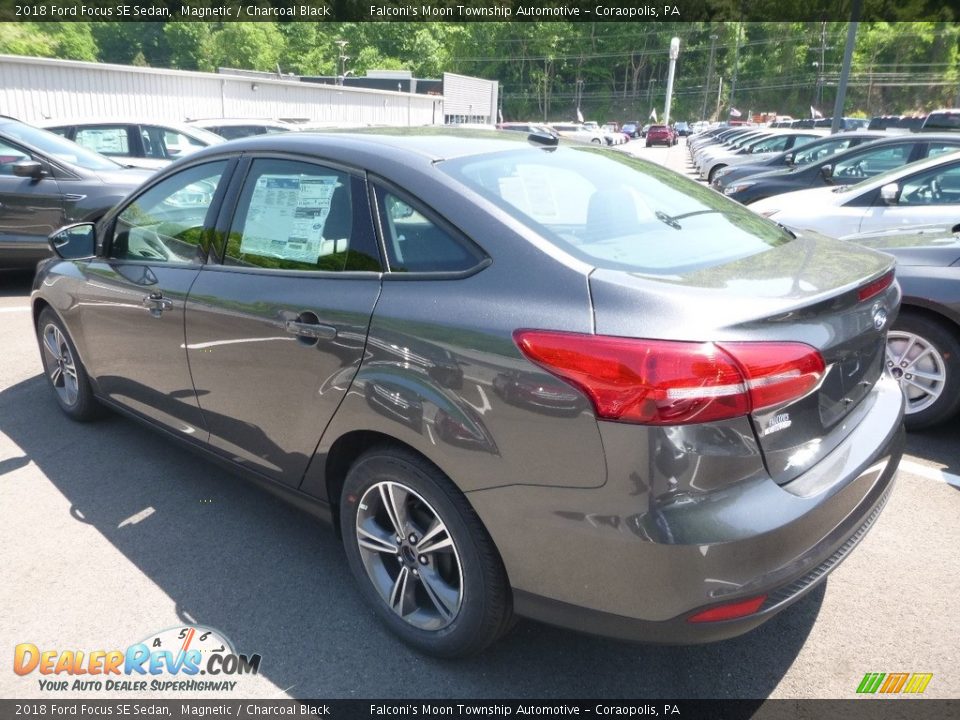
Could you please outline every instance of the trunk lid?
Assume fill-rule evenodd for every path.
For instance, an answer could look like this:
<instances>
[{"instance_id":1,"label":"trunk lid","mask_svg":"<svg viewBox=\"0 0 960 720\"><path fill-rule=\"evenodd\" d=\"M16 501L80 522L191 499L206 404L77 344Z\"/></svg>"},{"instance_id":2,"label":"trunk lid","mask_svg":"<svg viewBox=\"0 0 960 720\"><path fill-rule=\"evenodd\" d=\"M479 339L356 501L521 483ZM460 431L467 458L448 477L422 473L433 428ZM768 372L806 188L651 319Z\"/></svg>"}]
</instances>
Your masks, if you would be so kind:
<instances>
[{"instance_id":1,"label":"trunk lid","mask_svg":"<svg viewBox=\"0 0 960 720\"><path fill-rule=\"evenodd\" d=\"M835 447L856 426L855 411L882 374L886 332L898 309L900 292L895 282L863 300L860 290L893 270L893 257L858 246L809 233L749 257L676 275L648 275L598 268L591 273L590 282L597 334L640 338L703 341L773 341L806 343L820 352L827 368L818 387L803 397L752 413L751 420L758 444L773 479L782 484L798 476Z\"/></svg>"}]
</instances>

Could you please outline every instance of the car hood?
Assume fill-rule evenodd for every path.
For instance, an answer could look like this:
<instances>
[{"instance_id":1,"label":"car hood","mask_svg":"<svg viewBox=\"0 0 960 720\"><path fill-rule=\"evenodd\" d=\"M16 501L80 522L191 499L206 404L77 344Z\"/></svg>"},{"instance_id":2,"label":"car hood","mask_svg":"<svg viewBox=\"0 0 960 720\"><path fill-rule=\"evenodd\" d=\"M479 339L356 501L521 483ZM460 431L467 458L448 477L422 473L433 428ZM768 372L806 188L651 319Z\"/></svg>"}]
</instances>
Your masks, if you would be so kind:
<instances>
[{"instance_id":1,"label":"car hood","mask_svg":"<svg viewBox=\"0 0 960 720\"><path fill-rule=\"evenodd\" d=\"M142 168L128 167L122 167L115 170L101 170L96 172L97 177L107 184L132 188L137 187L152 176L156 174L156 171Z\"/></svg>"},{"instance_id":2,"label":"car hood","mask_svg":"<svg viewBox=\"0 0 960 720\"><path fill-rule=\"evenodd\" d=\"M801 209L808 213L812 212L814 208L822 208L826 206L834 206L844 199L852 196L847 194L835 193L833 186L799 190L776 195L756 201L747 207L761 214L768 211L789 212ZM751 180L759 176L750 176Z\"/></svg>"}]
</instances>

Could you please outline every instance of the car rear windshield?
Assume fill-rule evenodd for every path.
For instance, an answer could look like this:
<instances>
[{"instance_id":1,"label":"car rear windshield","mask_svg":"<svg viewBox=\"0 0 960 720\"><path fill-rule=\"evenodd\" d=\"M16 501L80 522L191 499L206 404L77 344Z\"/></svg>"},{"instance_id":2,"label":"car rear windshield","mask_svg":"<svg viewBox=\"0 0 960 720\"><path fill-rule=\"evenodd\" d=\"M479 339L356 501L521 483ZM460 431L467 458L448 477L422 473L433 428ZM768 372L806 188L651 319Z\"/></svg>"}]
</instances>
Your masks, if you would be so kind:
<instances>
[{"instance_id":1,"label":"car rear windshield","mask_svg":"<svg viewBox=\"0 0 960 720\"><path fill-rule=\"evenodd\" d=\"M440 162L441 169L480 194L568 253L594 266L654 275L674 275L719 265L762 252L793 239L784 229L712 190L663 167L625 154L586 148L561 147L549 150L513 150Z\"/></svg>"},{"instance_id":2,"label":"car rear windshield","mask_svg":"<svg viewBox=\"0 0 960 720\"><path fill-rule=\"evenodd\" d=\"M88 170L115 170L120 166L107 158L51 132L20 123L9 123L2 126L3 133L14 139L25 143L51 157Z\"/></svg>"}]
</instances>

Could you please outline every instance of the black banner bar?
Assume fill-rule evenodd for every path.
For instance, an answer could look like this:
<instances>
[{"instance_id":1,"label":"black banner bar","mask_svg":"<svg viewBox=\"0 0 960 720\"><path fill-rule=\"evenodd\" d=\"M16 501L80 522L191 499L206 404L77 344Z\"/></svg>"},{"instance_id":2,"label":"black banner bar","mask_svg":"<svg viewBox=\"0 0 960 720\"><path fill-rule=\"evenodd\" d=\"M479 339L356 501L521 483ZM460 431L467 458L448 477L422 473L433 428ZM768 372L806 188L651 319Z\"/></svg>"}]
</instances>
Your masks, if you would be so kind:
<instances>
[{"instance_id":1,"label":"black banner bar","mask_svg":"<svg viewBox=\"0 0 960 720\"><path fill-rule=\"evenodd\" d=\"M503 21L629 22L754 21L845 21L850 19L853 0L144 0L0 0L0 20L42 22L99 21L137 22L148 21L246 22L265 21L285 22L426 21L466 22ZM955 21L960 19L960 0L862 0L861 21Z\"/></svg>"},{"instance_id":2,"label":"black banner bar","mask_svg":"<svg viewBox=\"0 0 960 720\"><path fill-rule=\"evenodd\" d=\"M342 720L434 720L438 718L490 719L495 718L588 718L625 719L672 718L687 720L808 720L816 718L841 718L849 720L945 720L960 717L960 700L939 700L916 698L883 699L871 697L852 700L629 700L620 701L598 700L315 700L145 700L123 699L73 700L0 700L0 718L7 720L26 718L168 718L175 720L201 718L261 719L266 718L336 718Z\"/></svg>"}]
</instances>

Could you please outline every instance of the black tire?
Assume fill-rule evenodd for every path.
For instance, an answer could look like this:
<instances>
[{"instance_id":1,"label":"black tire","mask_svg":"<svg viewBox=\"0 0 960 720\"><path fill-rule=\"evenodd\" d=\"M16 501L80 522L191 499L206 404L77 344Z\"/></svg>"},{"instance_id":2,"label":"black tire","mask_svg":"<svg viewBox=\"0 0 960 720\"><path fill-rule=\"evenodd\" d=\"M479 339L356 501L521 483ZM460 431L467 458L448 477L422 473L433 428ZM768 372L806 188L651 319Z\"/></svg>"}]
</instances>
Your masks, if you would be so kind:
<instances>
[{"instance_id":1,"label":"black tire","mask_svg":"<svg viewBox=\"0 0 960 720\"><path fill-rule=\"evenodd\" d=\"M886 368L900 383L907 397L907 413L903 421L908 430L918 430L934 426L952 418L960 409L960 345L954 328L927 315L907 309L902 311L888 334ZM940 380L934 381L925 377L912 377L911 369L922 370L926 376L940 376ZM920 353L929 348L930 352Z\"/></svg>"},{"instance_id":2,"label":"black tire","mask_svg":"<svg viewBox=\"0 0 960 720\"><path fill-rule=\"evenodd\" d=\"M54 393L55 398L62 411L73 420L83 422L94 420L103 416L105 409L94 397L87 373L80 360L74 344L60 319L52 309L46 307L39 315L36 329L45 375Z\"/></svg>"},{"instance_id":3,"label":"black tire","mask_svg":"<svg viewBox=\"0 0 960 720\"><path fill-rule=\"evenodd\" d=\"M724 164L719 164L710 169L708 179L708 183L712 184L718 171L728 166Z\"/></svg>"},{"instance_id":4,"label":"black tire","mask_svg":"<svg viewBox=\"0 0 960 720\"><path fill-rule=\"evenodd\" d=\"M438 657L461 657L477 654L500 638L512 625L512 599L505 569L491 538L464 496L442 472L413 452L387 446L369 450L352 465L341 493L340 522L348 563L367 601L390 630L419 651ZM398 507L407 517L399 521L405 532L400 543L392 508ZM432 546L445 543L449 538L450 546L435 552ZM397 546L394 553L383 546L388 543ZM430 533L439 524L444 531ZM360 534L367 544L361 549Z\"/></svg>"}]
</instances>

